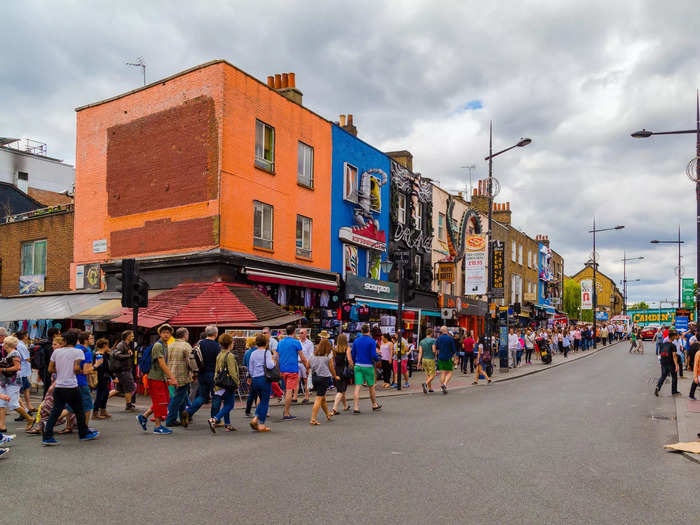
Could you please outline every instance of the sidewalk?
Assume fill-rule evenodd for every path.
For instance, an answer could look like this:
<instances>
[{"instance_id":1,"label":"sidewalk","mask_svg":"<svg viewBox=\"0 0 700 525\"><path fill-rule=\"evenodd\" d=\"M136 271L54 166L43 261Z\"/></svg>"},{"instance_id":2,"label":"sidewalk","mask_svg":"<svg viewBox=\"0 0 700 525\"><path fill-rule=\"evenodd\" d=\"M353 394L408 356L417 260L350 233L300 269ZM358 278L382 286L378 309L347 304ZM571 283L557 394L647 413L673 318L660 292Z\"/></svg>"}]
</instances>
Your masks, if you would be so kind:
<instances>
[{"instance_id":1,"label":"sidewalk","mask_svg":"<svg viewBox=\"0 0 700 525\"><path fill-rule=\"evenodd\" d=\"M679 389L683 395L675 398L676 417L678 430L678 441L681 443L695 442L699 441L698 434L700 431L700 400L696 401L688 399L688 391L690 387L690 381L682 381L679 377ZM688 452L681 452L690 460L700 463L699 455ZM687 378L689 372L685 372Z\"/></svg>"}]
</instances>

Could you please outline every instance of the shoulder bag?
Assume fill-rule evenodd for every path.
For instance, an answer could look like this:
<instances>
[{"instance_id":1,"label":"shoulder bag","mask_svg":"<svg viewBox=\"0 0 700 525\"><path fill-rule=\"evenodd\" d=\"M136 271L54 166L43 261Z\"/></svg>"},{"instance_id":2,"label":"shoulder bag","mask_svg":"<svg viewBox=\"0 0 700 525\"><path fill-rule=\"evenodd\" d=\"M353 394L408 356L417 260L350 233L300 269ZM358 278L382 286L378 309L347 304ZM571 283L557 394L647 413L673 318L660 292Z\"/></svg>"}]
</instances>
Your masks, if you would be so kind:
<instances>
[{"instance_id":1,"label":"shoulder bag","mask_svg":"<svg viewBox=\"0 0 700 525\"><path fill-rule=\"evenodd\" d=\"M266 348L264 356L263 366L265 377L267 381L273 383L281 381L281 375L279 366L278 362L274 364L276 365L272 368L268 368L266 362L267 364L267 358L266 358L268 350Z\"/></svg>"},{"instance_id":2,"label":"shoulder bag","mask_svg":"<svg viewBox=\"0 0 700 525\"><path fill-rule=\"evenodd\" d=\"M224 366L217 371L214 380L214 385L219 388L230 390L237 388L237 384L234 380L229 371L228 364L228 355L224 359Z\"/></svg>"}]
</instances>

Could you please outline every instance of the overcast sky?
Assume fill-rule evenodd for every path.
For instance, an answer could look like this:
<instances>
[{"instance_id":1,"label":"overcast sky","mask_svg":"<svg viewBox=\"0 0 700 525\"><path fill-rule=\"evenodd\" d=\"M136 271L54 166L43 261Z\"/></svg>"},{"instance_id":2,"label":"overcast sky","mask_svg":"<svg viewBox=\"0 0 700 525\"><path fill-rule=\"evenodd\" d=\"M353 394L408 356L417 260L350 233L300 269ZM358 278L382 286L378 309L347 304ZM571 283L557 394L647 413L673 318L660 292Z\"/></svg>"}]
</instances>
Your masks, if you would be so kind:
<instances>
[{"instance_id":1,"label":"overcast sky","mask_svg":"<svg viewBox=\"0 0 700 525\"><path fill-rule=\"evenodd\" d=\"M700 6L697 0L645 1L468 1L340 2L331 1L199 2L90 2L58 2L4 2L0 10L1 72L0 136L29 137L48 142L49 154L75 163L75 108L140 86L141 71L123 64L143 55L149 82L212 59L224 58L263 81L268 74L294 71L306 106L334 121L340 113L352 113L361 138L383 149L408 149L414 154L414 168L449 189L464 189L468 178L462 166L475 164L474 180L487 175L488 121L494 121L494 149L504 149L525 136L533 138L530 146L508 152L494 161L494 173L504 187L497 201L510 200L514 225L531 235L549 233L553 248L564 256L566 274L576 273L591 254L591 225L594 214L600 227L624 224L626 229L599 234L600 270L620 282L623 252L646 259L628 265L628 277L642 282L629 284L629 300L676 299L676 246L651 246L649 239L674 239L680 224L686 277L695 277L694 187L684 170L694 153L694 135L632 139L629 132L645 127L654 131L695 128L695 90L700 84L698 41Z\"/></svg>"}]
</instances>

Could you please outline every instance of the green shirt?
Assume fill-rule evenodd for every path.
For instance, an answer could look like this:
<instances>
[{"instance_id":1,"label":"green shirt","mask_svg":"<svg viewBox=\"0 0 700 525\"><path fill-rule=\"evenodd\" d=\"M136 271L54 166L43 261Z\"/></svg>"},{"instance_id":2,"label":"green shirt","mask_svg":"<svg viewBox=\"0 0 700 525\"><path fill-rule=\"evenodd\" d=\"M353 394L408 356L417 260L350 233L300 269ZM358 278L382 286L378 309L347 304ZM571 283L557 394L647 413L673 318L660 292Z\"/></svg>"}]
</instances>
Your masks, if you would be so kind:
<instances>
[{"instance_id":1,"label":"green shirt","mask_svg":"<svg viewBox=\"0 0 700 525\"><path fill-rule=\"evenodd\" d=\"M160 339L152 346L152 352L151 357L152 363L151 368L148 374L148 378L153 380L162 381L166 381L166 377L164 373L159 364L158 359L161 357L166 358L165 344Z\"/></svg>"},{"instance_id":2,"label":"green shirt","mask_svg":"<svg viewBox=\"0 0 700 525\"><path fill-rule=\"evenodd\" d=\"M433 351L433 345L435 342L435 338L427 337L420 341L419 345L422 350L422 359L436 359Z\"/></svg>"}]
</instances>

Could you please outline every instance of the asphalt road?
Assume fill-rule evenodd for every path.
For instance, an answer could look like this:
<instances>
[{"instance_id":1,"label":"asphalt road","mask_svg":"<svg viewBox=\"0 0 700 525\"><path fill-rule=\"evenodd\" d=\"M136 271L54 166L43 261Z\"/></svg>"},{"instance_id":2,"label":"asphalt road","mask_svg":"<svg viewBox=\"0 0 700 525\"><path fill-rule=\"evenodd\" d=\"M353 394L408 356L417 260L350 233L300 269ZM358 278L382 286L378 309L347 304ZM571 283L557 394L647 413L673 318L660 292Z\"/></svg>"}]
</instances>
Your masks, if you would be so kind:
<instances>
[{"instance_id":1,"label":"asphalt road","mask_svg":"<svg viewBox=\"0 0 700 525\"><path fill-rule=\"evenodd\" d=\"M663 445L676 439L675 411L668 384L659 399L653 396L651 382L658 370L654 355L628 355L626 346L620 345L585 359L516 380L448 393L385 398L382 412L369 414L369 400L363 400L363 415L343 415L316 428L308 424L309 407L296 407L297 421L280 423L280 409L273 405L272 433L258 434L249 431L239 409L232 418L239 432L211 435L202 416L188 429L177 428L173 436L156 436L138 431L133 415L117 412L113 421L96 423L103 436L95 442L79 443L74 436L63 437L61 447L41 448L38 437L19 435L11 457L0 462L3 495L2 516L5 523L30 520L37 523L178 523L481 523L684 523L697 520L700 465L662 450ZM690 382L686 378L679 387L686 394Z\"/></svg>"}]
</instances>

